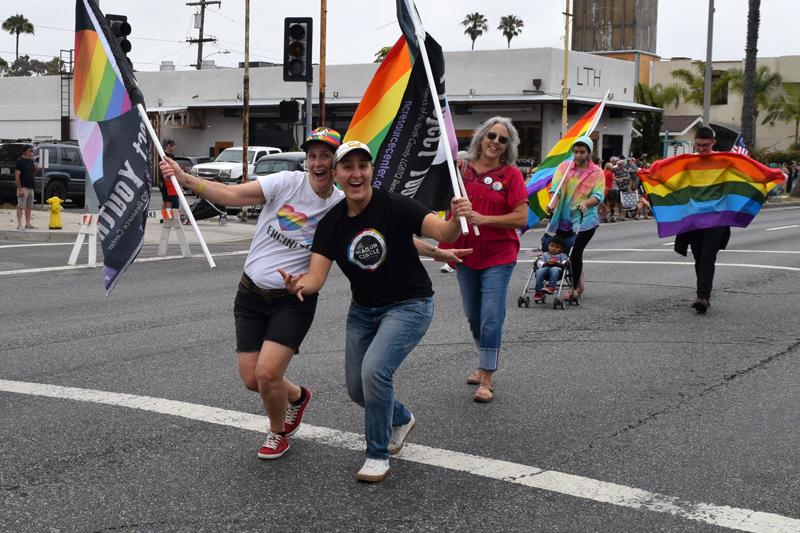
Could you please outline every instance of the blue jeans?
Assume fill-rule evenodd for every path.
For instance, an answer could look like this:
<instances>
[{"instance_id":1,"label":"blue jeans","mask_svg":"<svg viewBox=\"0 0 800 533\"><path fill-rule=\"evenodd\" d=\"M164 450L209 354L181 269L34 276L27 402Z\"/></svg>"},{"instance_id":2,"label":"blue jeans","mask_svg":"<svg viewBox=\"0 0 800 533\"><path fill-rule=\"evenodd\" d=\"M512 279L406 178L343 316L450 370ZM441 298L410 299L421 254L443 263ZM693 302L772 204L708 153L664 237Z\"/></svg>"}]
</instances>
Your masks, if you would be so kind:
<instances>
[{"instance_id":1,"label":"blue jeans","mask_svg":"<svg viewBox=\"0 0 800 533\"><path fill-rule=\"evenodd\" d=\"M561 268L553 266L543 266L536 270L536 276L535 291L539 291L543 288L545 279L549 280L550 286L555 287L561 275Z\"/></svg>"},{"instance_id":2,"label":"blue jeans","mask_svg":"<svg viewBox=\"0 0 800 533\"><path fill-rule=\"evenodd\" d=\"M412 414L404 405L395 399L393 380L394 373L408 355L424 336L431 322L433 313L433 298L408 299L385 307L364 307L351 302L346 327L345 375L349 397L365 409L365 433L368 459L387 459L392 427L409 423Z\"/></svg>"},{"instance_id":3,"label":"blue jeans","mask_svg":"<svg viewBox=\"0 0 800 533\"><path fill-rule=\"evenodd\" d=\"M472 269L460 263L457 268L457 275L464 310L474 340L478 349L479 368L489 371L496 371L502 339L502 332L506 310L506 297L508 287L515 263L478 270Z\"/></svg>"}]
</instances>

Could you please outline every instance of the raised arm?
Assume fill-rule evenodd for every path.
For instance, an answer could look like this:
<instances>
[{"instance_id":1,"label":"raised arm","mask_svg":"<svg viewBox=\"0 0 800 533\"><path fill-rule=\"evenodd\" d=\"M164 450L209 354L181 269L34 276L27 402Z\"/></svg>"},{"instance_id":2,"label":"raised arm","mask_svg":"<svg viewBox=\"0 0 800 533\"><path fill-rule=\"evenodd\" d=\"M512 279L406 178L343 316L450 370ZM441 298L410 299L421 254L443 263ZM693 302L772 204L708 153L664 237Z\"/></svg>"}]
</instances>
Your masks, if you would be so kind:
<instances>
[{"instance_id":1,"label":"raised arm","mask_svg":"<svg viewBox=\"0 0 800 533\"><path fill-rule=\"evenodd\" d=\"M433 213L426 215L422 223L422 235L440 242L453 242L462 234L458 217L463 216L469 218L472 213L471 203L468 198L453 198L451 201L451 219L447 221L443 220Z\"/></svg>"},{"instance_id":2,"label":"raised arm","mask_svg":"<svg viewBox=\"0 0 800 533\"><path fill-rule=\"evenodd\" d=\"M299 300L303 302L303 295L316 294L322 287L326 280L333 262L322 254L312 253L308 272L295 275L289 274L282 269L277 270L282 277L288 291L296 295Z\"/></svg>"},{"instance_id":3,"label":"raised arm","mask_svg":"<svg viewBox=\"0 0 800 533\"><path fill-rule=\"evenodd\" d=\"M200 178L187 173L172 159L167 158L159 163L159 168L166 179L174 175L181 186L193 191L197 196L210 200L211 202L227 206L247 206L264 204L266 200L260 184L256 179L245 184L229 185Z\"/></svg>"},{"instance_id":4,"label":"raised arm","mask_svg":"<svg viewBox=\"0 0 800 533\"><path fill-rule=\"evenodd\" d=\"M413 240L415 246L419 254L423 256L429 257L439 262L446 262L461 263L462 261L461 257L471 254L473 250L472 248L466 249L442 249L421 239L414 237Z\"/></svg>"}]
</instances>

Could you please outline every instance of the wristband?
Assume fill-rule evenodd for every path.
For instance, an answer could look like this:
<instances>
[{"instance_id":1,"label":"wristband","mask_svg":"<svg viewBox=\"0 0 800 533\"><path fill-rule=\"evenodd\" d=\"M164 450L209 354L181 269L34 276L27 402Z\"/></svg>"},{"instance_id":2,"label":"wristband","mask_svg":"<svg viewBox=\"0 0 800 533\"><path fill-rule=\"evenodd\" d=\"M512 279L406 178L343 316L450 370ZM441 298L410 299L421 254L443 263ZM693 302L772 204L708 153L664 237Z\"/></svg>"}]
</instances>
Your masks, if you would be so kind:
<instances>
[{"instance_id":1,"label":"wristband","mask_svg":"<svg viewBox=\"0 0 800 533\"><path fill-rule=\"evenodd\" d=\"M202 181L202 178L195 192L199 196L202 194L206 186L205 181Z\"/></svg>"}]
</instances>

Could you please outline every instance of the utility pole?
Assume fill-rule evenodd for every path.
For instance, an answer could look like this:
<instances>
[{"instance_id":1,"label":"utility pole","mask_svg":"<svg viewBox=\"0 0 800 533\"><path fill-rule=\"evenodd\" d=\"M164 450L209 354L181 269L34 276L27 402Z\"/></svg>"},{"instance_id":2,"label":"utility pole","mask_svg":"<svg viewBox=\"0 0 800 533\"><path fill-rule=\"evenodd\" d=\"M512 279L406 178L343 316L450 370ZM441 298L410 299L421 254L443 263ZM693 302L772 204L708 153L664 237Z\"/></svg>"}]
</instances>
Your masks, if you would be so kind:
<instances>
[{"instance_id":1,"label":"utility pole","mask_svg":"<svg viewBox=\"0 0 800 533\"><path fill-rule=\"evenodd\" d=\"M569 30L570 18L572 14L570 11L570 1L566 0L565 10L564 14L565 18L564 51L564 68L562 94L562 138L566 135L568 123L568 96L569 92L568 83L568 70L569 64L568 60L569 54Z\"/></svg>"},{"instance_id":2,"label":"utility pole","mask_svg":"<svg viewBox=\"0 0 800 533\"><path fill-rule=\"evenodd\" d=\"M185 41L191 44L198 43L198 48L197 61L195 66L197 70L201 70L202 66L202 51L204 42L216 42L216 38L204 38L204 21L205 9L207 5L216 4L221 7L221 0L198 0L200 1L186 3L187 6L200 6L200 20L199 35L198 39L188 39Z\"/></svg>"},{"instance_id":3,"label":"utility pole","mask_svg":"<svg viewBox=\"0 0 800 533\"><path fill-rule=\"evenodd\" d=\"M703 115L703 126L709 126L710 116L710 107L712 84L713 69L712 60L713 30L714 6L714 0L709 0L708 13L708 22L707 43L706 60L704 80Z\"/></svg>"},{"instance_id":4,"label":"utility pole","mask_svg":"<svg viewBox=\"0 0 800 533\"><path fill-rule=\"evenodd\" d=\"M325 102L326 84L326 29L327 7L327 0L321 0L320 49L319 84L319 126L324 126L326 118L326 106Z\"/></svg>"},{"instance_id":5,"label":"utility pole","mask_svg":"<svg viewBox=\"0 0 800 533\"><path fill-rule=\"evenodd\" d=\"M249 160L248 154L249 142L249 112L250 92L249 59L249 42L250 20L250 0L245 0L245 32L244 55L243 99L243 162L242 183L247 183L248 179L248 170Z\"/></svg>"}]
</instances>

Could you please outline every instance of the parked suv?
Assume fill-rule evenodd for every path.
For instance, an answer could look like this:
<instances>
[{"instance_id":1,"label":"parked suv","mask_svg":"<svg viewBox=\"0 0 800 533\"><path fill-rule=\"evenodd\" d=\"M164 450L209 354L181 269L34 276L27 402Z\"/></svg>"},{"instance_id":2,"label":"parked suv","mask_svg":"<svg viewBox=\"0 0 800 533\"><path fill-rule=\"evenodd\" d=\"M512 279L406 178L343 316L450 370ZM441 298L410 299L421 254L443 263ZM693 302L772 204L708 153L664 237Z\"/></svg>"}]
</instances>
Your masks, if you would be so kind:
<instances>
[{"instance_id":1,"label":"parked suv","mask_svg":"<svg viewBox=\"0 0 800 533\"><path fill-rule=\"evenodd\" d=\"M71 200L80 206L84 204L86 169L77 143L66 141L53 141L36 143L16 142L0 144L0 194L3 198L12 199L16 197L15 167L24 147L32 144L34 148L34 158L37 158L37 164L41 165L40 155L46 150L49 155L48 168L44 170L44 199L55 196ZM37 171L34 192L37 198L41 196L42 188L42 178Z\"/></svg>"},{"instance_id":2,"label":"parked suv","mask_svg":"<svg viewBox=\"0 0 800 533\"><path fill-rule=\"evenodd\" d=\"M305 152L288 152L276 154L268 155L258 159L253 173L248 176L251 181L258 175L267 175L283 171L291 171L304 170L306 156Z\"/></svg>"},{"instance_id":3,"label":"parked suv","mask_svg":"<svg viewBox=\"0 0 800 533\"><path fill-rule=\"evenodd\" d=\"M243 147L232 147L226 149L219 154L214 162L196 165L191 169L194 175L204 179L220 181L227 184L233 184L241 181L243 157ZM247 156L248 164L248 176L254 172L255 161L268 154L281 153L281 149L273 147L253 146L249 146Z\"/></svg>"}]
</instances>

